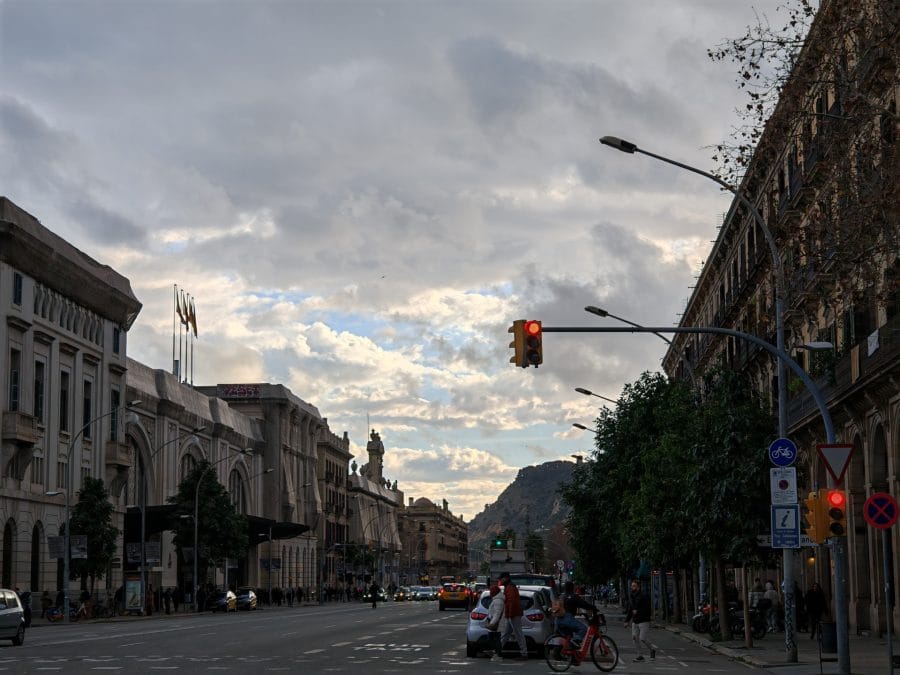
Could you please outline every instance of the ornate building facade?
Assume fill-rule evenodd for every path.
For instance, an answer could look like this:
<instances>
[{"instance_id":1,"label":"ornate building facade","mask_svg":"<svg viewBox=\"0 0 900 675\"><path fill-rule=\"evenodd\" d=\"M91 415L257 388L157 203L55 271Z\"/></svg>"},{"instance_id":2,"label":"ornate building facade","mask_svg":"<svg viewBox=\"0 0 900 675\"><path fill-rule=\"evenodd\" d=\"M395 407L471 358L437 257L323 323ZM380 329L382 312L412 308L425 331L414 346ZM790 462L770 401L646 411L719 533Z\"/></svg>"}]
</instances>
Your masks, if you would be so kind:
<instances>
[{"instance_id":1,"label":"ornate building facade","mask_svg":"<svg viewBox=\"0 0 900 675\"><path fill-rule=\"evenodd\" d=\"M843 485L848 490L849 622L851 630L885 631L882 589L890 583L895 631L898 623L900 548L893 539L889 579L884 578L879 533L863 521L862 505L873 492L900 493L900 206L898 158L898 14L895 3L869 1L846 3L824 0L740 187L772 234L784 270L786 346L813 379L827 405L839 441L853 443L855 450ZM748 333L775 344L773 260L765 235L755 216L736 200L728 213L679 325L725 327ZM752 343L730 337L678 334L663 362L668 373L688 377L685 360L696 373L721 361L748 374L757 389L776 401L777 375L773 358ZM801 494L826 486L826 470L815 447L826 440L820 411L798 377L787 379L789 433L800 449ZM831 590L832 567L828 545L801 550L794 574L805 590L814 580ZM827 352L810 352L802 347L814 342L834 345Z\"/></svg>"},{"instance_id":2,"label":"ornate building facade","mask_svg":"<svg viewBox=\"0 0 900 675\"><path fill-rule=\"evenodd\" d=\"M462 580L468 569L468 527L461 517L453 515L445 499L440 506L425 498L409 499L409 503L399 514L398 530L402 541L403 557L401 563L401 576L407 584L424 583L437 583L443 576L452 576Z\"/></svg>"}]
</instances>

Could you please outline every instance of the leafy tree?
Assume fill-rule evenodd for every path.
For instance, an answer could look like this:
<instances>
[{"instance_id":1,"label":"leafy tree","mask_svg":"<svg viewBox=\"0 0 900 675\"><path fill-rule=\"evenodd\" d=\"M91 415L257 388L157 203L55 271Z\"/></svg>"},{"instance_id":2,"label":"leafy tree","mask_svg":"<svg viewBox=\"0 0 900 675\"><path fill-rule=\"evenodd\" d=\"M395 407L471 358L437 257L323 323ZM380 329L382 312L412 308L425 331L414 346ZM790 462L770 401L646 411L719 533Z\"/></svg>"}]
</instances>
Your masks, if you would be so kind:
<instances>
[{"instance_id":1,"label":"leafy tree","mask_svg":"<svg viewBox=\"0 0 900 675\"><path fill-rule=\"evenodd\" d=\"M198 517L197 529L199 541L198 572L203 579L210 562L220 563L227 559L238 559L245 556L248 547L247 520L242 514L237 513L225 488L217 479L210 463L203 460L179 484L177 493L168 499L170 503L178 507L172 527L175 533L174 542L184 558L183 550L194 546L194 526L193 519L196 493L199 484ZM180 518L187 514L191 518ZM202 583L199 578L195 583Z\"/></svg>"},{"instance_id":2,"label":"leafy tree","mask_svg":"<svg viewBox=\"0 0 900 675\"><path fill-rule=\"evenodd\" d=\"M75 505L71 519L72 535L85 535L87 539L87 559L73 558L70 562L70 579L81 579L82 586L88 586L88 590L93 593L96 579L102 579L109 567L112 558L116 552L116 542L119 531L112 523L114 509L109 499L109 494L101 479L86 478L78 495L78 501Z\"/></svg>"}]
</instances>

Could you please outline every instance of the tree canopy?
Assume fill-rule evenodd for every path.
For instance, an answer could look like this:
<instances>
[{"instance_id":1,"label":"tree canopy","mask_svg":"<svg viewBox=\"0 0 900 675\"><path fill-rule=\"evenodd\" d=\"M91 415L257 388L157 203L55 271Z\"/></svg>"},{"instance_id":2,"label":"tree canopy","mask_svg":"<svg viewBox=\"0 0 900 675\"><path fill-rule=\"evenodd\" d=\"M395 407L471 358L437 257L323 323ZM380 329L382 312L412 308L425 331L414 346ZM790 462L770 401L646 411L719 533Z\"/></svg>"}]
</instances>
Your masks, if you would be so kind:
<instances>
[{"instance_id":1,"label":"tree canopy","mask_svg":"<svg viewBox=\"0 0 900 675\"><path fill-rule=\"evenodd\" d=\"M70 564L70 579L81 579L84 585L90 579L89 590L93 592L95 581L104 577L116 552L116 543L119 531L112 523L114 509L109 499L109 494L102 480L88 477L83 482L71 519L71 536L82 535L87 537L87 559L72 558Z\"/></svg>"}]
</instances>

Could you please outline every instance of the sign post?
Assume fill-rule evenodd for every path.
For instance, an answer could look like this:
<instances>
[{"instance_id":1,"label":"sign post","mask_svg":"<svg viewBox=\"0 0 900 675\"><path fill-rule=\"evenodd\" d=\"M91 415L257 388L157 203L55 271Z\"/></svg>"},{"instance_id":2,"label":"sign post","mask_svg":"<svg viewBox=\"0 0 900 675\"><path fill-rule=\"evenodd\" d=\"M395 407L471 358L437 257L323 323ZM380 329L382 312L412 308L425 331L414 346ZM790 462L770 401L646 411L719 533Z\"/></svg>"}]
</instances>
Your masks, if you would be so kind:
<instances>
[{"instance_id":1,"label":"sign post","mask_svg":"<svg viewBox=\"0 0 900 675\"><path fill-rule=\"evenodd\" d=\"M887 639L889 672L894 673L894 659L893 654L889 578L890 580L890 568L887 532L896 522L900 513L898 509L898 504L890 494L884 493L874 493L865 503L863 508L865 520L873 527L882 530L882 546L884 589L884 599Z\"/></svg>"}]
</instances>

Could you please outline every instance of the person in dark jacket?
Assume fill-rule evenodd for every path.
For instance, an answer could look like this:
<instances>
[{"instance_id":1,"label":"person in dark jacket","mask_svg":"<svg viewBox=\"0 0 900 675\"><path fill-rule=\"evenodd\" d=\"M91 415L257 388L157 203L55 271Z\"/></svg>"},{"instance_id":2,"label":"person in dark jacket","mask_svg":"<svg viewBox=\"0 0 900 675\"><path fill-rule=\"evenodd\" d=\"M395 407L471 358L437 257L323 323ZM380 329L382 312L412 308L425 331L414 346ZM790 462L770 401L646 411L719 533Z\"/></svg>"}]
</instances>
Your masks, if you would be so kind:
<instances>
[{"instance_id":1,"label":"person in dark jacket","mask_svg":"<svg viewBox=\"0 0 900 675\"><path fill-rule=\"evenodd\" d=\"M580 645L587 631L587 626L584 622L577 619L577 612L578 608L586 609L592 612L597 612L596 607L576 594L574 590L574 583L570 581L566 581L564 585L564 592L562 598L563 605L565 610L564 616L557 619L557 628L566 631L572 632L574 640Z\"/></svg>"},{"instance_id":2,"label":"person in dark jacket","mask_svg":"<svg viewBox=\"0 0 900 675\"><path fill-rule=\"evenodd\" d=\"M638 654L634 661L644 661L643 645L649 649L651 659L655 659L656 647L649 639L649 634L651 623L651 605L649 596L641 587L640 580L632 579L628 602L626 618L626 624L631 623L632 638L636 646Z\"/></svg>"},{"instance_id":3,"label":"person in dark jacket","mask_svg":"<svg viewBox=\"0 0 900 675\"><path fill-rule=\"evenodd\" d=\"M373 582L369 590L371 596L372 608L376 608L379 588L377 584Z\"/></svg>"},{"instance_id":4,"label":"person in dark jacket","mask_svg":"<svg viewBox=\"0 0 900 675\"><path fill-rule=\"evenodd\" d=\"M806 610L809 621L810 639L815 638L816 632L820 627L819 625L823 614L827 608L827 602L824 592L817 581L810 588L805 597Z\"/></svg>"}]
</instances>

